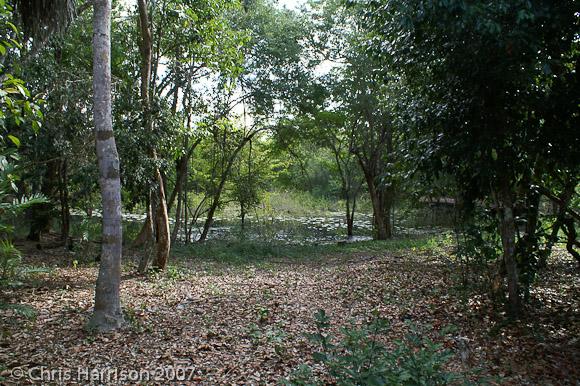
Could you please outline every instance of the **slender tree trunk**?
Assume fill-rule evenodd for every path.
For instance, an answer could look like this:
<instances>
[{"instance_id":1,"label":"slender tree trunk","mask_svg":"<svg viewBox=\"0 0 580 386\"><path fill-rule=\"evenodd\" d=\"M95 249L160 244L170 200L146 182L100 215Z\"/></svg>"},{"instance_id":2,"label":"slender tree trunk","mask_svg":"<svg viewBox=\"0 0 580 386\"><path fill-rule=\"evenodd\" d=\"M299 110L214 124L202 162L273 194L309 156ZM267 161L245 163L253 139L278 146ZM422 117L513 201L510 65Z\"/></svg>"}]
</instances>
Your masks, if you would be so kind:
<instances>
[{"instance_id":1,"label":"slender tree trunk","mask_svg":"<svg viewBox=\"0 0 580 386\"><path fill-rule=\"evenodd\" d=\"M354 213L356 198L356 192L351 195L351 185L349 182L349 177L347 174L347 169L345 165L344 169L341 164L341 158L340 160L339 150L334 147L332 149L334 153L336 163L341 179L341 193L345 200L345 208L347 231L347 237L350 238L353 236L353 227ZM351 211L351 198L353 202Z\"/></svg>"},{"instance_id":2,"label":"slender tree trunk","mask_svg":"<svg viewBox=\"0 0 580 386\"><path fill-rule=\"evenodd\" d=\"M188 198L188 180L186 177L184 184L184 226L185 240L185 244L188 244L190 241L190 231L188 221L188 211L189 207Z\"/></svg>"},{"instance_id":3,"label":"slender tree trunk","mask_svg":"<svg viewBox=\"0 0 580 386\"><path fill-rule=\"evenodd\" d=\"M536 230L538 222L540 198L539 192L533 188L529 189L527 196L525 233L520 242L522 247L517 249L523 251L523 259L525 260L525 264L530 266L539 262L532 261L532 257L537 251L537 239ZM526 298L527 298L530 279L529 277L526 284L527 285L526 292Z\"/></svg>"},{"instance_id":4,"label":"slender tree trunk","mask_svg":"<svg viewBox=\"0 0 580 386\"><path fill-rule=\"evenodd\" d=\"M393 192L391 188L388 188L382 191L382 203L384 216L383 217L384 224L386 230L387 238L392 238L393 236L392 210L393 208Z\"/></svg>"},{"instance_id":5,"label":"slender tree trunk","mask_svg":"<svg viewBox=\"0 0 580 386\"><path fill-rule=\"evenodd\" d=\"M348 238L352 238L353 234L353 224L354 210L351 211L351 202L350 195L346 191L345 198L346 221L347 229L347 236Z\"/></svg>"},{"instance_id":6,"label":"slender tree trunk","mask_svg":"<svg viewBox=\"0 0 580 386\"><path fill-rule=\"evenodd\" d=\"M153 240L153 224L151 203L149 201L147 204L147 210L146 217L140 231L132 243L132 247L136 248L146 244Z\"/></svg>"},{"instance_id":7,"label":"slender tree trunk","mask_svg":"<svg viewBox=\"0 0 580 386\"><path fill-rule=\"evenodd\" d=\"M171 237L171 242L174 243L177 239L181 225L182 213L182 205L183 195L181 189L177 192L177 205L175 213L175 219L174 226Z\"/></svg>"},{"instance_id":8,"label":"slender tree trunk","mask_svg":"<svg viewBox=\"0 0 580 386\"><path fill-rule=\"evenodd\" d=\"M208 211L208 212L200 238L199 237L198 242L202 243L206 240L209 233L209 231L213 223L213 218L216 210L219 203L219 197L221 193L221 191L214 200Z\"/></svg>"},{"instance_id":9,"label":"slender tree trunk","mask_svg":"<svg viewBox=\"0 0 580 386\"><path fill-rule=\"evenodd\" d=\"M207 238L210 228L213 223L213 217L217 208L219 204L221 195L228 177L229 177L234 161L238 154L248 141L252 140L252 137L248 137L242 141L234 151L221 175L219 184L214 195L211 206L210 206L203 229L198 242L204 242Z\"/></svg>"},{"instance_id":10,"label":"slender tree trunk","mask_svg":"<svg viewBox=\"0 0 580 386\"><path fill-rule=\"evenodd\" d=\"M566 249L576 260L580 265L580 253L573 248L580 247L580 243L577 240L577 234L573 217L566 217L563 223L563 230L567 237L566 245Z\"/></svg>"},{"instance_id":11,"label":"slender tree trunk","mask_svg":"<svg viewBox=\"0 0 580 386\"><path fill-rule=\"evenodd\" d=\"M385 211L385 205L383 192L380 192L376 186L374 176L369 174L365 173L365 179L366 179L373 210L374 225L375 229L374 238L377 240L385 240L391 237L390 222L390 218L389 213Z\"/></svg>"},{"instance_id":12,"label":"slender tree trunk","mask_svg":"<svg viewBox=\"0 0 580 386\"><path fill-rule=\"evenodd\" d=\"M52 213L54 206L51 202L32 206L29 210L30 228L27 239L31 241L41 241L41 234L50 232L51 228ZM51 160L46 163L46 170L43 176L40 190L43 195L49 198L54 198L58 192L59 194L59 178L60 160Z\"/></svg>"},{"instance_id":13,"label":"slender tree trunk","mask_svg":"<svg viewBox=\"0 0 580 386\"><path fill-rule=\"evenodd\" d=\"M351 237L355 234L353 233L354 227L354 219L356 208L358 189L354 193L352 199L352 203L350 216L349 221L347 225L347 232L349 237Z\"/></svg>"},{"instance_id":14,"label":"slender tree trunk","mask_svg":"<svg viewBox=\"0 0 580 386\"><path fill-rule=\"evenodd\" d=\"M241 227L243 231L245 227L245 226L246 208L244 204L242 203L240 203L240 211Z\"/></svg>"},{"instance_id":15,"label":"slender tree trunk","mask_svg":"<svg viewBox=\"0 0 580 386\"><path fill-rule=\"evenodd\" d=\"M165 269L169 255L170 249L170 234L169 221L166 203L165 191L162 185L159 188L159 200L157 208L157 241L156 258L154 262L155 267L161 270ZM157 169L157 180L160 181L162 180L159 169Z\"/></svg>"},{"instance_id":16,"label":"slender tree trunk","mask_svg":"<svg viewBox=\"0 0 580 386\"><path fill-rule=\"evenodd\" d=\"M121 191L119 159L112 127L111 94L110 43L111 0L94 0L93 33L93 62L94 120L96 140L96 148L99 171L99 183L101 192L103 213L102 224L102 243L101 260L95 293L95 303L94 312L89 325L100 331L106 331L120 328L123 323L123 317L120 300L120 283L122 248L121 199Z\"/></svg>"},{"instance_id":17,"label":"slender tree trunk","mask_svg":"<svg viewBox=\"0 0 580 386\"><path fill-rule=\"evenodd\" d=\"M152 206L152 198L150 193L147 199L147 212L144 224L140 232L133 242L133 247L141 247L141 256L138 268L138 272L145 273L149 264L150 258L151 247L154 243L153 237L154 235L153 219Z\"/></svg>"},{"instance_id":18,"label":"slender tree trunk","mask_svg":"<svg viewBox=\"0 0 580 386\"><path fill-rule=\"evenodd\" d=\"M539 263L540 268L545 268L547 265L547 260L551 252L554 245L558 240L558 234L564 224L567 209L571 199L574 195L576 184L576 180L574 179L566 184L564 190L559 198L559 202L552 200L553 205L553 209L555 209L556 219L552 227L552 232L548 238L545 255L543 255Z\"/></svg>"},{"instance_id":19,"label":"slender tree trunk","mask_svg":"<svg viewBox=\"0 0 580 386\"><path fill-rule=\"evenodd\" d=\"M139 16L139 20L141 35L141 57L142 61L141 74L141 96L143 105L144 119L144 127L147 132L153 133L153 121L151 115L149 89L151 81L152 41L146 0L138 0ZM169 222L166 197L165 192L165 183L158 166L156 164L154 173L157 187L156 227L157 233L157 239L156 258L154 264L158 269L165 269L170 250L170 239ZM151 156L155 163L157 156L155 149L150 149Z\"/></svg>"},{"instance_id":20,"label":"slender tree trunk","mask_svg":"<svg viewBox=\"0 0 580 386\"><path fill-rule=\"evenodd\" d=\"M516 226L514 216L512 195L509 186L503 186L498 195L500 207L500 223L499 227L503 250L503 261L507 275L509 311L514 316L518 316L520 309L520 301L517 263L515 257L515 240Z\"/></svg>"},{"instance_id":21,"label":"slender tree trunk","mask_svg":"<svg viewBox=\"0 0 580 386\"><path fill-rule=\"evenodd\" d=\"M70 220L69 193L68 188L68 182L67 163L66 159L61 162L60 177L60 190L61 212L61 240L65 242L65 246L69 248Z\"/></svg>"},{"instance_id":22,"label":"slender tree trunk","mask_svg":"<svg viewBox=\"0 0 580 386\"><path fill-rule=\"evenodd\" d=\"M176 182L175 187L167 203L168 213L171 209L176 196L178 200L178 204L175 216L175 222L174 229L172 233L171 240L173 243L177 238L181 226L183 217L185 216L186 211L183 210L184 191L184 186L187 181L188 175L188 165L194 150L201 141L201 138L194 142L191 146L188 145L188 141L186 139L185 148L188 149L187 153L180 158L176 166ZM187 229L187 218L185 221L185 226ZM190 120L188 117L188 128L190 124ZM187 195L185 192L185 199L187 199Z\"/></svg>"}]
</instances>

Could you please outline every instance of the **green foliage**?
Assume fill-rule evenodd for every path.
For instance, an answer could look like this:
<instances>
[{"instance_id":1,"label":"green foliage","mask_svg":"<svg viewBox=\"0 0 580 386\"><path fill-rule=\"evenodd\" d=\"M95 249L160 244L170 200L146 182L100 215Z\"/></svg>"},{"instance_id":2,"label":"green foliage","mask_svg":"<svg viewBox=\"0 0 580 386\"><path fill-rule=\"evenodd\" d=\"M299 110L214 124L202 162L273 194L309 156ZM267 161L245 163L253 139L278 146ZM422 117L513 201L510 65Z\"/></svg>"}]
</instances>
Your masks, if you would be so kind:
<instances>
[{"instance_id":1,"label":"green foliage","mask_svg":"<svg viewBox=\"0 0 580 386\"><path fill-rule=\"evenodd\" d=\"M14 23L14 11L9 1L1 0L0 5L0 47L0 146L7 146L7 140L16 147L20 147L20 140L15 136L8 133L13 127L19 127L28 122L37 133L40 128L42 116L40 109L41 100L32 98L30 91L26 87L24 82L9 72L14 63L14 57L22 48L22 35Z\"/></svg>"},{"instance_id":2,"label":"green foliage","mask_svg":"<svg viewBox=\"0 0 580 386\"><path fill-rule=\"evenodd\" d=\"M335 243L319 245L309 243L305 245L295 245L278 242L265 242L261 240L209 240L202 244L192 245L175 245L174 250L176 256L189 259L194 258L201 259L211 262L239 265L244 265L254 263L266 263L271 259L279 259L283 258L294 259L298 262L303 261L311 261L333 255L346 255L354 253L383 253L389 251L396 251L409 250L414 251L434 248L436 243L432 238L405 238L382 241L364 241L340 245Z\"/></svg>"},{"instance_id":3,"label":"green foliage","mask_svg":"<svg viewBox=\"0 0 580 386\"><path fill-rule=\"evenodd\" d=\"M20 315L27 319L31 320L35 319L38 313L36 309L28 305L20 304L10 304L0 303L0 309L9 310L13 310L15 313Z\"/></svg>"},{"instance_id":4,"label":"green foliage","mask_svg":"<svg viewBox=\"0 0 580 386\"><path fill-rule=\"evenodd\" d=\"M14 246L10 241L6 240L0 240L0 283L6 283L8 279L9 281L17 276L21 261L21 254Z\"/></svg>"},{"instance_id":5,"label":"green foliage","mask_svg":"<svg viewBox=\"0 0 580 386\"><path fill-rule=\"evenodd\" d=\"M233 168L232 187L229 195L240 205L240 217L244 220L245 216L258 206L262 201L264 193L269 181L269 160L267 159L263 149L250 141L248 145L240 153Z\"/></svg>"},{"instance_id":6,"label":"green foliage","mask_svg":"<svg viewBox=\"0 0 580 386\"><path fill-rule=\"evenodd\" d=\"M25 196L19 193L17 185L21 178L21 171L18 165L20 159L18 151L22 144L18 137L10 133L12 129L20 127L29 122L36 133L41 128L40 120L43 116L37 103L35 103L23 81L6 72L7 56L22 48L20 42L22 37L16 26L12 22L13 16L13 9L9 3L2 0L0 4L0 34L2 38L0 42L0 92L0 285L11 284L22 275L21 262L21 254L15 247L12 241L13 227L6 224L7 218L12 217L33 206L48 201L41 195ZM5 305L23 313L27 315L27 310L21 306Z\"/></svg>"},{"instance_id":7,"label":"green foliage","mask_svg":"<svg viewBox=\"0 0 580 386\"><path fill-rule=\"evenodd\" d=\"M435 343L424 335L425 331L420 331L417 327L409 326L410 332L403 340L395 341L395 348L391 349L379 340L388 330L388 321L377 317L369 324L362 327L341 328L341 339L329 334L330 319L322 309L314 315L317 333L307 335L311 341L318 345L320 351L313 353L313 359L323 365L331 379L339 385L445 385L459 381L463 378L458 374L447 372L444 368L453 355L449 350L444 350L442 344ZM314 385L323 383L312 376L312 371L306 366L302 366L283 384L292 385Z\"/></svg>"},{"instance_id":8,"label":"green foliage","mask_svg":"<svg viewBox=\"0 0 580 386\"><path fill-rule=\"evenodd\" d=\"M9 284L22 275L21 264L21 254L14 246L12 241L13 227L6 223L7 219L12 218L27 209L35 205L48 202L42 195L37 195L30 197L23 196L20 198L15 197L17 190L15 182L19 180L19 171L17 165L13 162L17 158L15 152L8 152L10 158L0 152L0 284ZM12 157L12 162L8 161Z\"/></svg>"},{"instance_id":9,"label":"green foliage","mask_svg":"<svg viewBox=\"0 0 580 386\"><path fill-rule=\"evenodd\" d=\"M468 263L470 258L472 264L474 259L481 268L489 263L496 262L501 256L501 241L497 232L497 218L486 211L480 208L474 212L470 218L462 221L461 238L458 247L458 257Z\"/></svg>"},{"instance_id":10,"label":"green foliage","mask_svg":"<svg viewBox=\"0 0 580 386\"><path fill-rule=\"evenodd\" d=\"M523 283L525 295L534 279L538 259L542 260L537 206L534 202L540 191L558 193L578 184L580 153L578 101L580 94L578 71L578 26L579 16L575 1L445 1L426 3L420 0L347 1L366 33L364 45L379 64L386 85L398 78L402 84L396 116L405 127L405 159L411 168L422 172L427 181L452 176L466 211L474 210L480 201L497 209L496 216L501 220L504 209L525 208L525 212L516 219L517 225L507 218L493 230L486 219L481 225L487 235L483 238L469 236L474 248L488 257L500 255L485 245L490 239L502 238L505 269L508 273L508 285L514 289ZM529 225L514 252L511 247L519 226ZM510 297L512 309L518 308L519 299L513 290Z\"/></svg>"}]
</instances>

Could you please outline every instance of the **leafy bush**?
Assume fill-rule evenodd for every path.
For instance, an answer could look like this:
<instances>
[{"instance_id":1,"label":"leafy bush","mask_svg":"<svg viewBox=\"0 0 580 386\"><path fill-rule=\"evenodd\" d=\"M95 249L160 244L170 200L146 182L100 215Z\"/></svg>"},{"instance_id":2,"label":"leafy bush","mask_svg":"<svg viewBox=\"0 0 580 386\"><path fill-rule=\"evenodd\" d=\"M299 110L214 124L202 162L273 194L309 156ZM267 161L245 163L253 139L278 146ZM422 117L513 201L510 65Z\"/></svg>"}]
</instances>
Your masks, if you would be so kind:
<instances>
[{"instance_id":1,"label":"leafy bush","mask_svg":"<svg viewBox=\"0 0 580 386\"><path fill-rule=\"evenodd\" d=\"M18 200L14 198L11 202L7 202L11 196L7 192L7 179L4 179L2 172L4 169L0 165L0 284L8 284L21 275L22 271L20 268L21 255L17 248L14 247L12 240L13 227L6 224L5 217L13 216L36 204L48 202L43 196L38 195ZM0 161L2 156L0 154Z\"/></svg>"},{"instance_id":2,"label":"leafy bush","mask_svg":"<svg viewBox=\"0 0 580 386\"><path fill-rule=\"evenodd\" d=\"M321 350L313 354L313 359L323 365L328 375L339 385L348 386L365 385L445 385L461 381L463 377L459 374L447 372L444 368L454 354L450 351L443 349L442 344L436 343L426 337L421 337L417 328L410 325L410 333L402 340L395 341L393 349L389 348L378 340L378 335L388 331L388 324L386 320L377 317L367 326L341 329L344 338L340 339L328 333L331 321L322 309L315 314L317 333L308 335L310 340L318 345ZM287 385L317 385L325 383L313 376L312 368L302 364L288 379L282 382Z\"/></svg>"},{"instance_id":3,"label":"leafy bush","mask_svg":"<svg viewBox=\"0 0 580 386\"><path fill-rule=\"evenodd\" d=\"M2 239L0 242L0 282L4 282L8 280L17 276L18 271L17 271L20 266L21 259L21 255L20 253L9 240Z\"/></svg>"}]
</instances>

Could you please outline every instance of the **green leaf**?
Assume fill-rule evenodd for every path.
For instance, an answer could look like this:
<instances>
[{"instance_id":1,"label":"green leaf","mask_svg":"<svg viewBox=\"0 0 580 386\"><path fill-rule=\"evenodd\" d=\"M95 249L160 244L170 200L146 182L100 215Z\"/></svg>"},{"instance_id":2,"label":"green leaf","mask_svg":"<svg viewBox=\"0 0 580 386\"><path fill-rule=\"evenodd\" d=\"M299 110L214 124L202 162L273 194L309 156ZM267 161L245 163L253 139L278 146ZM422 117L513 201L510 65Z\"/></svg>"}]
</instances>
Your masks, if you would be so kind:
<instances>
[{"instance_id":1,"label":"green leaf","mask_svg":"<svg viewBox=\"0 0 580 386\"><path fill-rule=\"evenodd\" d=\"M323 363L327 361L328 360L328 356L324 353L320 352L314 352L312 355L314 361Z\"/></svg>"},{"instance_id":2,"label":"green leaf","mask_svg":"<svg viewBox=\"0 0 580 386\"><path fill-rule=\"evenodd\" d=\"M11 140L12 143L18 147L20 147L21 143L19 139L16 137L12 135L11 135L6 136Z\"/></svg>"}]
</instances>

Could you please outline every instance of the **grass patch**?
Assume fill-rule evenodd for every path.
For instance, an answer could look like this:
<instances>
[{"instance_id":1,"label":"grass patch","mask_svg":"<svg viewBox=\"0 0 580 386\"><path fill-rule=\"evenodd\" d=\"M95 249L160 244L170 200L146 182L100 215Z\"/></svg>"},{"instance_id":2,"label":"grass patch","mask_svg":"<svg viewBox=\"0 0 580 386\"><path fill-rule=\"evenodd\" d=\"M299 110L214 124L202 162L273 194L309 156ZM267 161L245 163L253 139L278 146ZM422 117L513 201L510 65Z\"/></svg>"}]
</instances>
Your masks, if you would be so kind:
<instances>
[{"instance_id":1,"label":"grass patch","mask_svg":"<svg viewBox=\"0 0 580 386\"><path fill-rule=\"evenodd\" d=\"M404 238L381 241L365 241L339 244L335 243L331 244L296 245L273 242L264 242L252 240L209 240L202 244L174 245L172 249L173 257L177 260L189 260L208 261L233 265L244 265L254 263L262 263L274 260L288 260L299 262L318 261L330 256L335 257L363 253L377 254L405 250L426 250L436 248L440 242L439 237L418 237L414 238Z\"/></svg>"}]
</instances>

